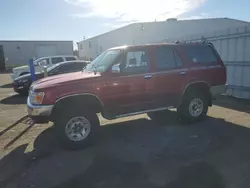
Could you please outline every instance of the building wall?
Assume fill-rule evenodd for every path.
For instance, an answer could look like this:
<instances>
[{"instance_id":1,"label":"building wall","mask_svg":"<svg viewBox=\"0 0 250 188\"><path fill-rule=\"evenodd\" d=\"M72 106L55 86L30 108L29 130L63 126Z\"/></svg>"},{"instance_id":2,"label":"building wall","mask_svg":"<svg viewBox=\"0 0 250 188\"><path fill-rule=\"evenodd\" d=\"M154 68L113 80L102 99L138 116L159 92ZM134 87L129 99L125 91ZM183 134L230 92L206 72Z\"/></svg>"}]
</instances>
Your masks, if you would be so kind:
<instances>
[{"instance_id":1,"label":"building wall","mask_svg":"<svg viewBox=\"0 0 250 188\"><path fill-rule=\"evenodd\" d=\"M60 55L73 55L73 42L71 41L0 41L0 45L3 45L4 55L8 60L6 63L6 67L10 66L11 65L22 65L27 64L29 59L32 58L40 58L41 56Z\"/></svg>"},{"instance_id":2,"label":"building wall","mask_svg":"<svg viewBox=\"0 0 250 188\"><path fill-rule=\"evenodd\" d=\"M116 46L127 44L127 45L132 44L133 44L133 32L135 25L136 24L131 24L131 25L109 32L102 35L101 35L85 40L78 43L79 55L80 58L83 59L95 58L101 53L105 50L110 48Z\"/></svg>"},{"instance_id":3,"label":"building wall","mask_svg":"<svg viewBox=\"0 0 250 188\"><path fill-rule=\"evenodd\" d=\"M186 36L195 35L202 33L209 33L232 27L236 27L243 26L247 24L247 22L232 19L223 18L219 18L215 19L188 20L172 21L156 22L138 23L132 24L116 30L94 37L78 43L83 46L83 49L79 48L79 55L81 59L85 57L94 59L100 52L100 48L102 48L102 51L115 46L124 45L138 44L158 42L170 38L174 38L182 36ZM89 41L91 44L91 48L89 48Z\"/></svg>"}]
</instances>

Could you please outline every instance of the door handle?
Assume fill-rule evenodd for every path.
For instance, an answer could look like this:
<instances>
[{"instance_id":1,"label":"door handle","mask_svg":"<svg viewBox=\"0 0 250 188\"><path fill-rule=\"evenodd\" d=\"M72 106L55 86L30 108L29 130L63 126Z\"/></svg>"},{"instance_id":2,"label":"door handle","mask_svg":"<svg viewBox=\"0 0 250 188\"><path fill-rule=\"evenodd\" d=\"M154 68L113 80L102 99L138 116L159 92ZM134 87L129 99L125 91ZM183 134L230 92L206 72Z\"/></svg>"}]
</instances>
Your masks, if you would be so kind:
<instances>
[{"instance_id":1,"label":"door handle","mask_svg":"<svg viewBox=\"0 0 250 188\"><path fill-rule=\"evenodd\" d=\"M183 71L178 74L182 75L186 75L186 73L187 72Z\"/></svg>"},{"instance_id":2,"label":"door handle","mask_svg":"<svg viewBox=\"0 0 250 188\"><path fill-rule=\"evenodd\" d=\"M144 78L147 79L151 79L152 77L152 75L145 75Z\"/></svg>"}]
</instances>

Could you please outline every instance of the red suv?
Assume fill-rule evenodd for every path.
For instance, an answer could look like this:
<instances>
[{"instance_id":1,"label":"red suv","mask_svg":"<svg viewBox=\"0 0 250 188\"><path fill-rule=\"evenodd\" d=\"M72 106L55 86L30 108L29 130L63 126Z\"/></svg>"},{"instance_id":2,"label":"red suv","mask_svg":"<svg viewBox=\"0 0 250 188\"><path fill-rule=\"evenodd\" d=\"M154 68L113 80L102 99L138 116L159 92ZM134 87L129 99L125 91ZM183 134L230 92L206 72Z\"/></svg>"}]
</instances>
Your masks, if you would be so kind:
<instances>
[{"instance_id":1,"label":"red suv","mask_svg":"<svg viewBox=\"0 0 250 188\"><path fill-rule=\"evenodd\" d=\"M101 113L104 118L111 119L145 113L150 113L151 117L161 118L156 114L165 114L158 112L175 107L181 119L192 122L203 119L207 115L208 106L212 106L212 100L214 95L223 92L225 88L226 78L226 70L220 57L214 48L212 44L206 43L179 43L177 44L153 44L116 47L105 51L93 61L81 72L72 73L45 78L36 82L31 86L27 103L29 116L38 123L52 121L57 130L56 132L65 144L73 148L78 148L87 145L94 140L97 135L100 125L97 113Z\"/></svg>"}]
</instances>

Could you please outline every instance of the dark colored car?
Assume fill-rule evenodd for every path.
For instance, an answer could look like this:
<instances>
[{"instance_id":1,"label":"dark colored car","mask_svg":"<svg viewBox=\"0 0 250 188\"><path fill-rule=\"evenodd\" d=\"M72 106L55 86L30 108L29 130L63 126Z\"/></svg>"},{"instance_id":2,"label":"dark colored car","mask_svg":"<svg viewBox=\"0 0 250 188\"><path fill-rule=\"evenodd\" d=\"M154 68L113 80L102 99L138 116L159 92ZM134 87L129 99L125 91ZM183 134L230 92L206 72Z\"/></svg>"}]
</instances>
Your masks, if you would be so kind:
<instances>
[{"instance_id":1,"label":"dark colored car","mask_svg":"<svg viewBox=\"0 0 250 188\"><path fill-rule=\"evenodd\" d=\"M48 76L50 76L67 73L80 71L84 69L89 62L87 61L68 61L64 62L58 63L52 66L47 69L48 73ZM27 95L28 93L29 88L32 83L31 74L26 74L24 75L19 77L15 79L14 80L13 85L14 91L22 95ZM44 77L44 72L37 72L36 74L35 72L36 78L36 80L38 80Z\"/></svg>"}]
</instances>

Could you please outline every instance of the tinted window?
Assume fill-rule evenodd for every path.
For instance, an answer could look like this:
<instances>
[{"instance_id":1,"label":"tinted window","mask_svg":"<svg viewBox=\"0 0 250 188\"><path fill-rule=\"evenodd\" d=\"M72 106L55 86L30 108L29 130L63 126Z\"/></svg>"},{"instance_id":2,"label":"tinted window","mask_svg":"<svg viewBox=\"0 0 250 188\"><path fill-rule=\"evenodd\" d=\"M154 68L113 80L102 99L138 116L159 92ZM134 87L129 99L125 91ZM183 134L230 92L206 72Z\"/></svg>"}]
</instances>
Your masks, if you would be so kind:
<instances>
[{"instance_id":1,"label":"tinted window","mask_svg":"<svg viewBox=\"0 0 250 188\"><path fill-rule=\"evenodd\" d=\"M122 64L121 71L125 73L133 73L148 72L149 70L149 59L148 52L143 50L139 50L137 51L131 51L127 52L124 63Z\"/></svg>"},{"instance_id":2,"label":"tinted window","mask_svg":"<svg viewBox=\"0 0 250 188\"><path fill-rule=\"evenodd\" d=\"M163 47L165 46L156 48L156 60L157 68L158 70L171 68L178 67L182 65L182 63L180 59L174 52L170 47Z\"/></svg>"},{"instance_id":3,"label":"tinted window","mask_svg":"<svg viewBox=\"0 0 250 188\"><path fill-rule=\"evenodd\" d=\"M61 65L57 68L56 72L60 74L64 73L75 72L80 71L84 68L86 64L85 63L81 63L77 62L78 63L69 63Z\"/></svg>"},{"instance_id":4,"label":"tinted window","mask_svg":"<svg viewBox=\"0 0 250 188\"><path fill-rule=\"evenodd\" d=\"M212 47L210 47L206 45L202 45L204 46L198 45L200 46L189 46L185 47L187 55L190 61L194 63L210 63L215 62L219 59L217 57L211 48Z\"/></svg>"},{"instance_id":5,"label":"tinted window","mask_svg":"<svg viewBox=\"0 0 250 188\"><path fill-rule=\"evenodd\" d=\"M73 63L72 66L72 70L77 71L81 71L86 65L86 63L82 63L78 62L79 63Z\"/></svg>"},{"instance_id":6,"label":"tinted window","mask_svg":"<svg viewBox=\"0 0 250 188\"><path fill-rule=\"evenodd\" d=\"M66 61L72 61L77 59L74 57L65 57Z\"/></svg>"},{"instance_id":7,"label":"tinted window","mask_svg":"<svg viewBox=\"0 0 250 188\"><path fill-rule=\"evenodd\" d=\"M57 68L57 72L61 74L64 73L72 72L72 71L74 67L73 68L72 64L64 64L62 65Z\"/></svg>"},{"instance_id":8,"label":"tinted window","mask_svg":"<svg viewBox=\"0 0 250 188\"><path fill-rule=\"evenodd\" d=\"M64 61L62 57L56 57L52 58L52 64L57 64L55 63L63 62Z\"/></svg>"}]
</instances>

